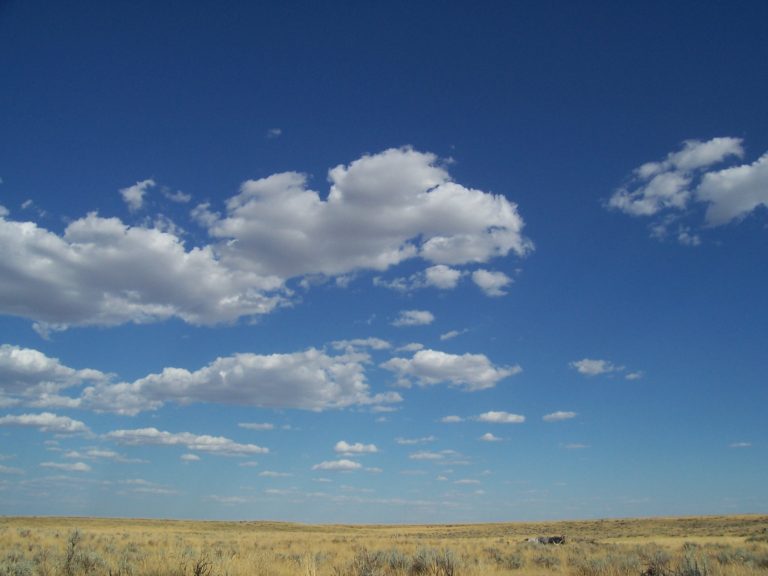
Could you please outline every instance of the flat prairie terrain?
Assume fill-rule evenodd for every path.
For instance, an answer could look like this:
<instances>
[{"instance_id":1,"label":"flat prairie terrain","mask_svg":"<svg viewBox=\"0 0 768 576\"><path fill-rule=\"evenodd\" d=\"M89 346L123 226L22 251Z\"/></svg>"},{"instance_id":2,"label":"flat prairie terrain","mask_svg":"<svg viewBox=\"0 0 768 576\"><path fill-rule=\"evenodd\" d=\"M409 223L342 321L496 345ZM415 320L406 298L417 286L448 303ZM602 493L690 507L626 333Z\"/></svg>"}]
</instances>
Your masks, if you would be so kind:
<instances>
[{"instance_id":1,"label":"flat prairie terrain","mask_svg":"<svg viewBox=\"0 0 768 576\"><path fill-rule=\"evenodd\" d=\"M735 516L445 525L311 525L271 522L218 522L46 517L0 517L0 576L247 576L320 575L347 576L403 575L514 575L637 576L733 576L768 575L768 516ZM558 545L525 542L528 537L564 535L566 542Z\"/></svg>"}]
</instances>

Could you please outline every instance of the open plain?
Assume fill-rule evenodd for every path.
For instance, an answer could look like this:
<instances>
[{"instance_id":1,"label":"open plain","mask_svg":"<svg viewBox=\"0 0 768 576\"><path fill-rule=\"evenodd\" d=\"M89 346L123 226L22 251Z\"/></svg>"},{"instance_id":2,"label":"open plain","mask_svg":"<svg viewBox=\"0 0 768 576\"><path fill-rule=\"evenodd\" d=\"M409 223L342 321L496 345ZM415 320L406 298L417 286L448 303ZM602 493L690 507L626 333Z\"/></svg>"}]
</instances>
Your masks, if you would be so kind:
<instances>
[{"instance_id":1,"label":"open plain","mask_svg":"<svg viewBox=\"0 0 768 576\"><path fill-rule=\"evenodd\" d=\"M768 575L768 515L702 517L440 525L309 525L273 522L233 522L45 517L7 517L0 519L0 576L262 576L313 575L354 576L397 575L488 575L661 576L729 576ZM529 537L564 535L565 544L549 545L526 542Z\"/></svg>"}]
</instances>

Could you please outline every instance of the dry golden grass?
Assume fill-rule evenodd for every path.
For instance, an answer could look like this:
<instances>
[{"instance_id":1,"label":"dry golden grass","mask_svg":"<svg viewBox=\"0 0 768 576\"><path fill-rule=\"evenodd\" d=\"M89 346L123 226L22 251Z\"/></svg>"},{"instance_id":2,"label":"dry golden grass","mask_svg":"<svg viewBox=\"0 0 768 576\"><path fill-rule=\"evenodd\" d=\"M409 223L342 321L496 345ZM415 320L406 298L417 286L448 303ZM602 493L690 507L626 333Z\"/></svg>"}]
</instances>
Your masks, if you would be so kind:
<instances>
[{"instance_id":1,"label":"dry golden grass","mask_svg":"<svg viewBox=\"0 0 768 576\"><path fill-rule=\"evenodd\" d=\"M314 575L355 576L430 574L437 576L523 575L624 576L768 576L768 517L762 516L711 517L424 526L377 526L309 525L267 522L214 522L69 518L0 518L0 576L261 576ZM525 544L526 537L563 534L568 540L564 546Z\"/></svg>"}]
</instances>

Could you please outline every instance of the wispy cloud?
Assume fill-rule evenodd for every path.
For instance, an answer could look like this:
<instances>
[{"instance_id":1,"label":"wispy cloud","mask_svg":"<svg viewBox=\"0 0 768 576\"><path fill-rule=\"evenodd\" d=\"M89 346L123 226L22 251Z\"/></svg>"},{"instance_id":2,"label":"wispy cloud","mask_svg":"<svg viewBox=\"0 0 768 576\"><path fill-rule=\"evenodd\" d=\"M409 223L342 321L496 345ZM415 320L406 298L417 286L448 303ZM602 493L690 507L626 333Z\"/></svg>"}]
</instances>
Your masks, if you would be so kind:
<instances>
[{"instance_id":1,"label":"wispy cloud","mask_svg":"<svg viewBox=\"0 0 768 576\"><path fill-rule=\"evenodd\" d=\"M42 462L39 466L46 468L50 468L62 470L70 472L87 472L91 471L91 466L83 462L68 463L50 462Z\"/></svg>"},{"instance_id":2,"label":"wispy cloud","mask_svg":"<svg viewBox=\"0 0 768 576\"><path fill-rule=\"evenodd\" d=\"M428 436L415 438L405 438L399 437L395 440L397 444L402 445L414 445L433 442L436 441L436 437L432 435Z\"/></svg>"},{"instance_id":3,"label":"wispy cloud","mask_svg":"<svg viewBox=\"0 0 768 576\"><path fill-rule=\"evenodd\" d=\"M735 442L730 444L729 447L732 448L748 448L752 446L753 445L749 442L745 442L741 441L742 442Z\"/></svg>"},{"instance_id":4,"label":"wispy cloud","mask_svg":"<svg viewBox=\"0 0 768 576\"><path fill-rule=\"evenodd\" d=\"M623 367L615 365L609 361L600 359L594 359L584 358L584 359L570 362L569 366L577 371L581 374L588 376L593 376L625 370Z\"/></svg>"},{"instance_id":5,"label":"wispy cloud","mask_svg":"<svg viewBox=\"0 0 768 576\"><path fill-rule=\"evenodd\" d=\"M335 471L352 471L361 469L363 467L360 463L347 459L338 459L340 460L328 461L324 461L316 465L312 466L312 470Z\"/></svg>"},{"instance_id":6,"label":"wispy cloud","mask_svg":"<svg viewBox=\"0 0 768 576\"><path fill-rule=\"evenodd\" d=\"M226 437L205 435L198 435L187 432L175 433L161 431L153 427L147 428L119 430L107 433L106 437L119 443L129 445L152 445L179 446L193 451L227 456L240 455L267 454L269 449L253 444L240 444Z\"/></svg>"},{"instance_id":7,"label":"wispy cloud","mask_svg":"<svg viewBox=\"0 0 768 576\"><path fill-rule=\"evenodd\" d=\"M576 417L578 413L569 411L558 411L551 413L547 414L542 417L543 421L548 422L557 422L572 419Z\"/></svg>"}]
</instances>

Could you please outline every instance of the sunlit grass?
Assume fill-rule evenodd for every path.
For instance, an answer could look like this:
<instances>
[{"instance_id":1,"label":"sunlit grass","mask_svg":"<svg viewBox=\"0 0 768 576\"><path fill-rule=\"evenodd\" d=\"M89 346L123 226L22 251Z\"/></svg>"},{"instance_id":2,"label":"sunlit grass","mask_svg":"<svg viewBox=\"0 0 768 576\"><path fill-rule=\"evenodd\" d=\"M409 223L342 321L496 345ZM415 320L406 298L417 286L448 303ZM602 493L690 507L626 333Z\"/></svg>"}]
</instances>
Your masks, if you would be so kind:
<instances>
[{"instance_id":1,"label":"sunlit grass","mask_svg":"<svg viewBox=\"0 0 768 576\"><path fill-rule=\"evenodd\" d=\"M325 526L264 522L212 522L98 519L86 518L0 518L0 576L268 576L307 575L359 576L424 574L438 576L522 575L625 576L737 576L768 575L768 517L762 516L720 517L462 525L409 526ZM565 545L525 544L527 536L566 535Z\"/></svg>"}]
</instances>

